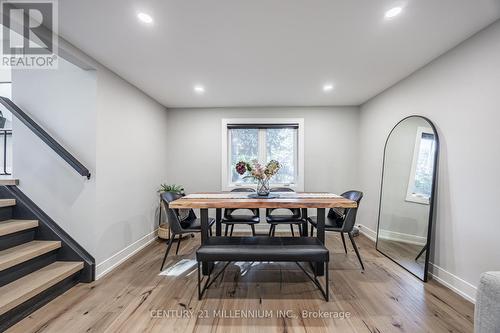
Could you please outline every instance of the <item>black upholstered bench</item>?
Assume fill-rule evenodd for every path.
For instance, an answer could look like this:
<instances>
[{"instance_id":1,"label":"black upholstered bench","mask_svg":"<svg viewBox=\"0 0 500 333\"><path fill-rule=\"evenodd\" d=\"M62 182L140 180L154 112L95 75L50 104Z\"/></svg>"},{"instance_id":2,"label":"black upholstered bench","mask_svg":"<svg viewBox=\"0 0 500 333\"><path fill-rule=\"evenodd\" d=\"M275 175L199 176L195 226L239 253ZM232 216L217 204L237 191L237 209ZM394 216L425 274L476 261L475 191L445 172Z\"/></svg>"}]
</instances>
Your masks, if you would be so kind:
<instances>
[{"instance_id":1,"label":"black upholstered bench","mask_svg":"<svg viewBox=\"0 0 500 333\"><path fill-rule=\"evenodd\" d=\"M304 272L318 287L327 301L329 300L328 287L328 273L329 251L317 238L309 237L276 237L259 236L255 237L209 237L200 247L196 253L196 257L198 264L198 289L199 299L201 299L203 294L231 262L238 261L264 261L295 262ZM225 266L219 271L215 277L211 280L209 275L203 289L201 286L201 279L200 266L201 262L217 262L215 261L227 262ZM323 290L318 280L316 274L312 275L305 270L299 262L308 262L323 263L325 266L325 278L326 286Z\"/></svg>"}]
</instances>

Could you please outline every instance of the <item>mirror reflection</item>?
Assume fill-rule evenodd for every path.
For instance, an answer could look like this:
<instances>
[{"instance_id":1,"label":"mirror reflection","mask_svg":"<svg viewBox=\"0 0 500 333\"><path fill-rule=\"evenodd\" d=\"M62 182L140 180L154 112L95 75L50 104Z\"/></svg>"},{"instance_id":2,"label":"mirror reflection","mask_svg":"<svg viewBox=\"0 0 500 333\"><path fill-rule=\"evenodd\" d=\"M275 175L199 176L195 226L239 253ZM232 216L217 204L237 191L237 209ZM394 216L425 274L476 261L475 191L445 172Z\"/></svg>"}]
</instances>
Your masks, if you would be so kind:
<instances>
[{"instance_id":1,"label":"mirror reflection","mask_svg":"<svg viewBox=\"0 0 500 333\"><path fill-rule=\"evenodd\" d=\"M403 120L394 128L387 139L384 156L384 164L377 238L377 249L384 254L421 279L426 281L429 241L429 231L431 219L431 212L434 178L434 170L436 163L438 139L432 125L429 121L421 117L413 116Z\"/></svg>"}]
</instances>

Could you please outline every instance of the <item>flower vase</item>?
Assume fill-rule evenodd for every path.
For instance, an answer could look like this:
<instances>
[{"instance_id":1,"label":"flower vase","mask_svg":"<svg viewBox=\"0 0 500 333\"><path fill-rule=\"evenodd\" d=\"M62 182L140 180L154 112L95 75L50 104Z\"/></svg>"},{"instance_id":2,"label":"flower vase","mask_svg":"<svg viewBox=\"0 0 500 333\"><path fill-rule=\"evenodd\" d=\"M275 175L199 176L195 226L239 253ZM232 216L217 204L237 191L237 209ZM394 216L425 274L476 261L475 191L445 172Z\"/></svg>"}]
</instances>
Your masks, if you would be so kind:
<instances>
[{"instance_id":1,"label":"flower vase","mask_svg":"<svg viewBox=\"0 0 500 333\"><path fill-rule=\"evenodd\" d=\"M269 179L258 179L257 188L257 192L258 196L268 196L270 192L270 190Z\"/></svg>"}]
</instances>

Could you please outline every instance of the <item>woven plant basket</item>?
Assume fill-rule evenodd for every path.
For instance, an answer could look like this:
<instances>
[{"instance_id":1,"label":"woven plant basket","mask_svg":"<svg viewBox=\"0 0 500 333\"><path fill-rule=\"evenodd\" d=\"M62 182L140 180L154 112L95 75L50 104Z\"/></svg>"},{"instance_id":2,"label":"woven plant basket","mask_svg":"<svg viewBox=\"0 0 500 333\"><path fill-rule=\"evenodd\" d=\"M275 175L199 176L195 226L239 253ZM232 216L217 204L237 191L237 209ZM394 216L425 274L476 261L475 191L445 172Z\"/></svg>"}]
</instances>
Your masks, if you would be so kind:
<instances>
[{"instance_id":1,"label":"woven plant basket","mask_svg":"<svg viewBox=\"0 0 500 333\"><path fill-rule=\"evenodd\" d=\"M169 231L168 224L164 223L165 224L161 224L158 229L158 237L162 239L169 239Z\"/></svg>"}]
</instances>

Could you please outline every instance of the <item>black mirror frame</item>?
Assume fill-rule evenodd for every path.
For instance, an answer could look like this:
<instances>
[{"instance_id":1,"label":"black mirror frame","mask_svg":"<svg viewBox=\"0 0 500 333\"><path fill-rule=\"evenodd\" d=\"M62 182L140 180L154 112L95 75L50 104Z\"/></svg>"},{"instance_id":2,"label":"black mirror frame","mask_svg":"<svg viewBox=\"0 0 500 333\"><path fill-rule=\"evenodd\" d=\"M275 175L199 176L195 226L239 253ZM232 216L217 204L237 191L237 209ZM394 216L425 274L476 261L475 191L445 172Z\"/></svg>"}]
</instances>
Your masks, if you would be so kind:
<instances>
[{"instance_id":1,"label":"black mirror frame","mask_svg":"<svg viewBox=\"0 0 500 333\"><path fill-rule=\"evenodd\" d=\"M438 175L439 164L438 162L440 146L439 136L436 128L433 122L426 117L418 115L410 115L399 121L392 129L389 133L385 142L384 148L382 169L379 204L377 227L376 250L413 275L424 282L428 282L428 274L431 245L433 225L435 214L435 209ZM388 141L397 126L410 118L420 118L428 122L435 134L436 147L434 154L434 166L432 182L433 181L431 192L431 199L429 202L430 207L429 212L427 238L426 245L423 247L426 248L423 278L417 275L386 254L379 250L378 246L380 223L380 218L382 199L382 194L384 179L384 175L386 152Z\"/></svg>"}]
</instances>

